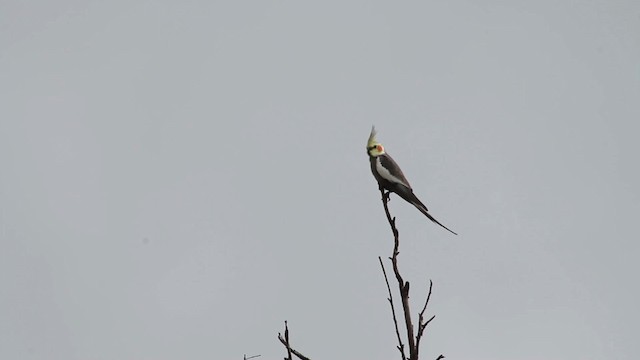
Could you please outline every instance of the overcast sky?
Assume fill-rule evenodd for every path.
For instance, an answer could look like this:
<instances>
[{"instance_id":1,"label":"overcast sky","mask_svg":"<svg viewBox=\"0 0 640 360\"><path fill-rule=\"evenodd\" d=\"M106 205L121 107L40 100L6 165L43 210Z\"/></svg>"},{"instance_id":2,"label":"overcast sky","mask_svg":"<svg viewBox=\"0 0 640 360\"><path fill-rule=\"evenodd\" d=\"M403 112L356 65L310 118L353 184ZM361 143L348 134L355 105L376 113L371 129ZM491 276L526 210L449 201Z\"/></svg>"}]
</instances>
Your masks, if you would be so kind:
<instances>
[{"instance_id":1,"label":"overcast sky","mask_svg":"<svg viewBox=\"0 0 640 360\"><path fill-rule=\"evenodd\" d=\"M315 359L399 359L378 256L390 256L393 242L365 150L371 125L435 217L461 235L453 237L396 196L390 204L401 235L400 267L411 286L413 307L418 312L430 278L435 282L429 313L437 315L427 331L421 355L428 360L444 353L448 359L640 359L639 263L640 3L636 1L422 1L397 3L366 1L15 1L0 2L0 359L241 359L244 354L279 360L286 354L276 337L288 319L294 347Z\"/></svg>"}]
</instances>

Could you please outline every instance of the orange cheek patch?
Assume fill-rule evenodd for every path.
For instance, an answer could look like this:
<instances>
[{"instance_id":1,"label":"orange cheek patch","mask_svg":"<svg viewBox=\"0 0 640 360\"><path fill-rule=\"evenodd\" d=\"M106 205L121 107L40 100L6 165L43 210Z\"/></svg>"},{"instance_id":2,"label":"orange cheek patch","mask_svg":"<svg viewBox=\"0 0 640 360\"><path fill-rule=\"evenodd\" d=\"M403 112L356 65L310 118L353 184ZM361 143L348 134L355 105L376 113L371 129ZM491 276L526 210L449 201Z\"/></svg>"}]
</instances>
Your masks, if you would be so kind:
<instances>
[{"instance_id":1,"label":"orange cheek patch","mask_svg":"<svg viewBox=\"0 0 640 360\"><path fill-rule=\"evenodd\" d=\"M377 150L380 152L384 151L383 150L383 146L381 145L377 145Z\"/></svg>"}]
</instances>

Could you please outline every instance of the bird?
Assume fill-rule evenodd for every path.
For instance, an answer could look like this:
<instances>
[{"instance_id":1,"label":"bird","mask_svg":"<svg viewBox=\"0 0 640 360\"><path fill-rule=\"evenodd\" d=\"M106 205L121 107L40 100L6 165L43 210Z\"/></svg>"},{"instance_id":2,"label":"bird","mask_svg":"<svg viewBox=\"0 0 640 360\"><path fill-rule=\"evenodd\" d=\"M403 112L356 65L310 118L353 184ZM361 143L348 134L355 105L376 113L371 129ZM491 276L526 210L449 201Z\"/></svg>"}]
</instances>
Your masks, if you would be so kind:
<instances>
[{"instance_id":1,"label":"bird","mask_svg":"<svg viewBox=\"0 0 640 360\"><path fill-rule=\"evenodd\" d=\"M417 208L423 214L433 222L455 235L457 234L438 221L429 213L427 208L418 198L414 193L411 186L400 168L390 155L385 150L384 146L376 140L376 131L373 126L367 144L367 152L370 162L373 175L377 181L381 191L385 190L395 193L403 199Z\"/></svg>"}]
</instances>

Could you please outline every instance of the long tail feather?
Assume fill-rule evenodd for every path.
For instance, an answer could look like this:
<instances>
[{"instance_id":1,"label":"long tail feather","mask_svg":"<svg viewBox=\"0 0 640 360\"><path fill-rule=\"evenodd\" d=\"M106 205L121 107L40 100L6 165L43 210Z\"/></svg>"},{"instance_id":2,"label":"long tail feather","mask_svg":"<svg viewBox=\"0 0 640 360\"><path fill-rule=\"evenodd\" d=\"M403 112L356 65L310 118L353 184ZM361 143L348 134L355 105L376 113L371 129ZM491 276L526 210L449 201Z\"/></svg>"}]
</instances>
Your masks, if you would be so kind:
<instances>
[{"instance_id":1,"label":"long tail feather","mask_svg":"<svg viewBox=\"0 0 640 360\"><path fill-rule=\"evenodd\" d=\"M406 201L413 205L421 212L432 221L453 234L458 236L458 234L448 228L435 219L432 215L429 214L427 207L416 197L411 188L409 188L402 186L398 186L394 191L395 193Z\"/></svg>"},{"instance_id":2,"label":"long tail feather","mask_svg":"<svg viewBox=\"0 0 640 360\"><path fill-rule=\"evenodd\" d=\"M451 230L442 224L432 216L427 211L426 207L420 203L421 204L411 203L427 217L432 221L448 231L455 235L459 235L457 233Z\"/></svg>"}]
</instances>

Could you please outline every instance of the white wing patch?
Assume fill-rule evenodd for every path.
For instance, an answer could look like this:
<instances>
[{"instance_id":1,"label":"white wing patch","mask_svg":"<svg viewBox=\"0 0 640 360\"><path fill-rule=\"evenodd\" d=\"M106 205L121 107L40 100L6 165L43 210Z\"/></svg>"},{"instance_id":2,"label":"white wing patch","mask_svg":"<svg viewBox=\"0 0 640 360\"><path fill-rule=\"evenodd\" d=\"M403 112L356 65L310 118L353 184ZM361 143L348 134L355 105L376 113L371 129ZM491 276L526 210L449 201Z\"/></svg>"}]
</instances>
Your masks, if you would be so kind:
<instances>
[{"instance_id":1,"label":"white wing patch","mask_svg":"<svg viewBox=\"0 0 640 360\"><path fill-rule=\"evenodd\" d=\"M389 170L382 165L379 157L377 157L376 160L376 169L379 175L383 178L393 183L398 183L403 185L407 187L407 188L411 188L410 185L400 179L392 174Z\"/></svg>"}]
</instances>

